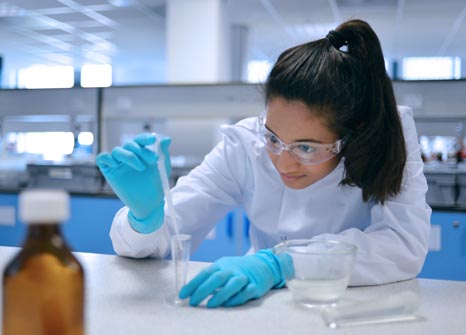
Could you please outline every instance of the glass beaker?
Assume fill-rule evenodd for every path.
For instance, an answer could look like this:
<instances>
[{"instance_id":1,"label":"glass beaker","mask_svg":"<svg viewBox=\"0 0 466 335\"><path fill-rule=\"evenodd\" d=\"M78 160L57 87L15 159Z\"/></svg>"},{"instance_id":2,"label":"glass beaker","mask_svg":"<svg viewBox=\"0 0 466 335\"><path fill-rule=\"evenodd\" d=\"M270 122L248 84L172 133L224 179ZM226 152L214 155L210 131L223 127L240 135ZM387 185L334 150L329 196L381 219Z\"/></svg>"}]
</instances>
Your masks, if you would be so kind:
<instances>
[{"instance_id":1,"label":"glass beaker","mask_svg":"<svg viewBox=\"0 0 466 335\"><path fill-rule=\"evenodd\" d=\"M175 305L181 305L183 301L179 297L179 293L181 289L186 283L187 273L190 259L191 239L191 235L183 234L179 234L177 235L173 235L171 239L171 250L172 262L174 277L174 284L173 288L174 292L173 291L169 298L169 303Z\"/></svg>"},{"instance_id":2,"label":"glass beaker","mask_svg":"<svg viewBox=\"0 0 466 335\"><path fill-rule=\"evenodd\" d=\"M286 278L286 283L293 296L294 300L298 303L308 307L318 307L335 304L343 295L349 283L351 273L356 252L356 246L346 243L335 241L319 241L303 239L301 240L289 240L280 244L276 247L277 253L285 253L291 257L293 264L294 272Z\"/></svg>"}]
</instances>

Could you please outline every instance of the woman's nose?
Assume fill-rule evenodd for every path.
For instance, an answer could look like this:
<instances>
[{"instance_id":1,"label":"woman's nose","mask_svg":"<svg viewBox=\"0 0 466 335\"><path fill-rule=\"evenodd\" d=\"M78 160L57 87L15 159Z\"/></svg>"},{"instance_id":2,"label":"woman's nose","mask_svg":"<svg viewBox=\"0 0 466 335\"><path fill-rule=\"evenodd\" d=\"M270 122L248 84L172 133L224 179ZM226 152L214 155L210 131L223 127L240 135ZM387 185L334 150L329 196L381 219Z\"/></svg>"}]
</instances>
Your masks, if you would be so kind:
<instances>
[{"instance_id":1,"label":"woman's nose","mask_svg":"<svg viewBox=\"0 0 466 335\"><path fill-rule=\"evenodd\" d=\"M299 163L291 154L288 150L283 150L279 155L278 153L278 157L276 161L276 165L280 172L285 173L294 171L299 165Z\"/></svg>"}]
</instances>

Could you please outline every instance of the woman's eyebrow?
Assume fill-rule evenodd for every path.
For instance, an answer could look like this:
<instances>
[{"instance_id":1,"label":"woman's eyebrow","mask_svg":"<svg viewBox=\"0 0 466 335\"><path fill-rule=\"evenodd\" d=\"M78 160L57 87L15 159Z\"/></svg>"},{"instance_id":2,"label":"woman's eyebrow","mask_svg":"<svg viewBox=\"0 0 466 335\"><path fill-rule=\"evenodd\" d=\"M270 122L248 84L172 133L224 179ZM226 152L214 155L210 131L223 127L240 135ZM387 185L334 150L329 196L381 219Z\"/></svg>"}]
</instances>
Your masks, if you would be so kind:
<instances>
[{"instance_id":1,"label":"woman's eyebrow","mask_svg":"<svg viewBox=\"0 0 466 335\"><path fill-rule=\"evenodd\" d=\"M321 144L324 142L310 138L306 138L308 139L297 139L292 142L308 142ZM272 133L278 138L281 138L278 135L265 124L264 123L265 128Z\"/></svg>"}]
</instances>

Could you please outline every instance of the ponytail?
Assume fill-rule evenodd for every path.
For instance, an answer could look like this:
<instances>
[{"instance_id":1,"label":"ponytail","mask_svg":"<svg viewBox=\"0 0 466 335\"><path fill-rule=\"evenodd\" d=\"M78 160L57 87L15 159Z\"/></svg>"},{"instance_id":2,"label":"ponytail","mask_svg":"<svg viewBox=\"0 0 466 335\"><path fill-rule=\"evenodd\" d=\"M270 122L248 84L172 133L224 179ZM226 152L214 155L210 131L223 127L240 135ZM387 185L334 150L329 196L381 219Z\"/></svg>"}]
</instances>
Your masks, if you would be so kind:
<instances>
[{"instance_id":1,"label":"ponytail","mask_svg":"<svg viewBox=\"0 0 466 335\"><path fill-rule=\"evenodd\" d=\"M341 154L344 158L345 175L340 184L361 187L364 201L374 200L382 203L400 192L406 156L406 150L400 118L397 111L395 98L391 81L386 72L382 50L376 34L366 22L359 20L351 20L340 25L325 38L288 49L281 54L271 71L265 85L266 103L275 97L301 101L333 131L342 137L349 133L349 138ZM340 50L346 45L347 51Z\"/></svg>"}]
</instances>

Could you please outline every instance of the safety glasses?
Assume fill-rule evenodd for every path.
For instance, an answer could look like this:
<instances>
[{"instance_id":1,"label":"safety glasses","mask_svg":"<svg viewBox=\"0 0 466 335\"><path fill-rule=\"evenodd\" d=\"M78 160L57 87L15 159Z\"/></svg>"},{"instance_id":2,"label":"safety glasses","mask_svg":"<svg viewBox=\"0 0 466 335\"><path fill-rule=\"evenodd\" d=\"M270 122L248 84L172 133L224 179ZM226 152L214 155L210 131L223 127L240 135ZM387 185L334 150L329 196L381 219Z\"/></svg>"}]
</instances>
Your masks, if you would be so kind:
<instances>
[{"instance_id":1,"label":"safety glasses","mask_svg":"<svg viewBox=\"0 0 466 335\"><path fill-rule=\"evenodd\" d=\"M286 144L265 125L265 117L261 116L259 118L260 136L269 151L275 154L279 155L284 151L288 151L294 159L303 164L310 165L318 164L329 160L341 152L345 143L349 137L349 134L342 138L331 144L324 144L312 142L295 142L288 144Z\"/></svg>"}]
</instances>

